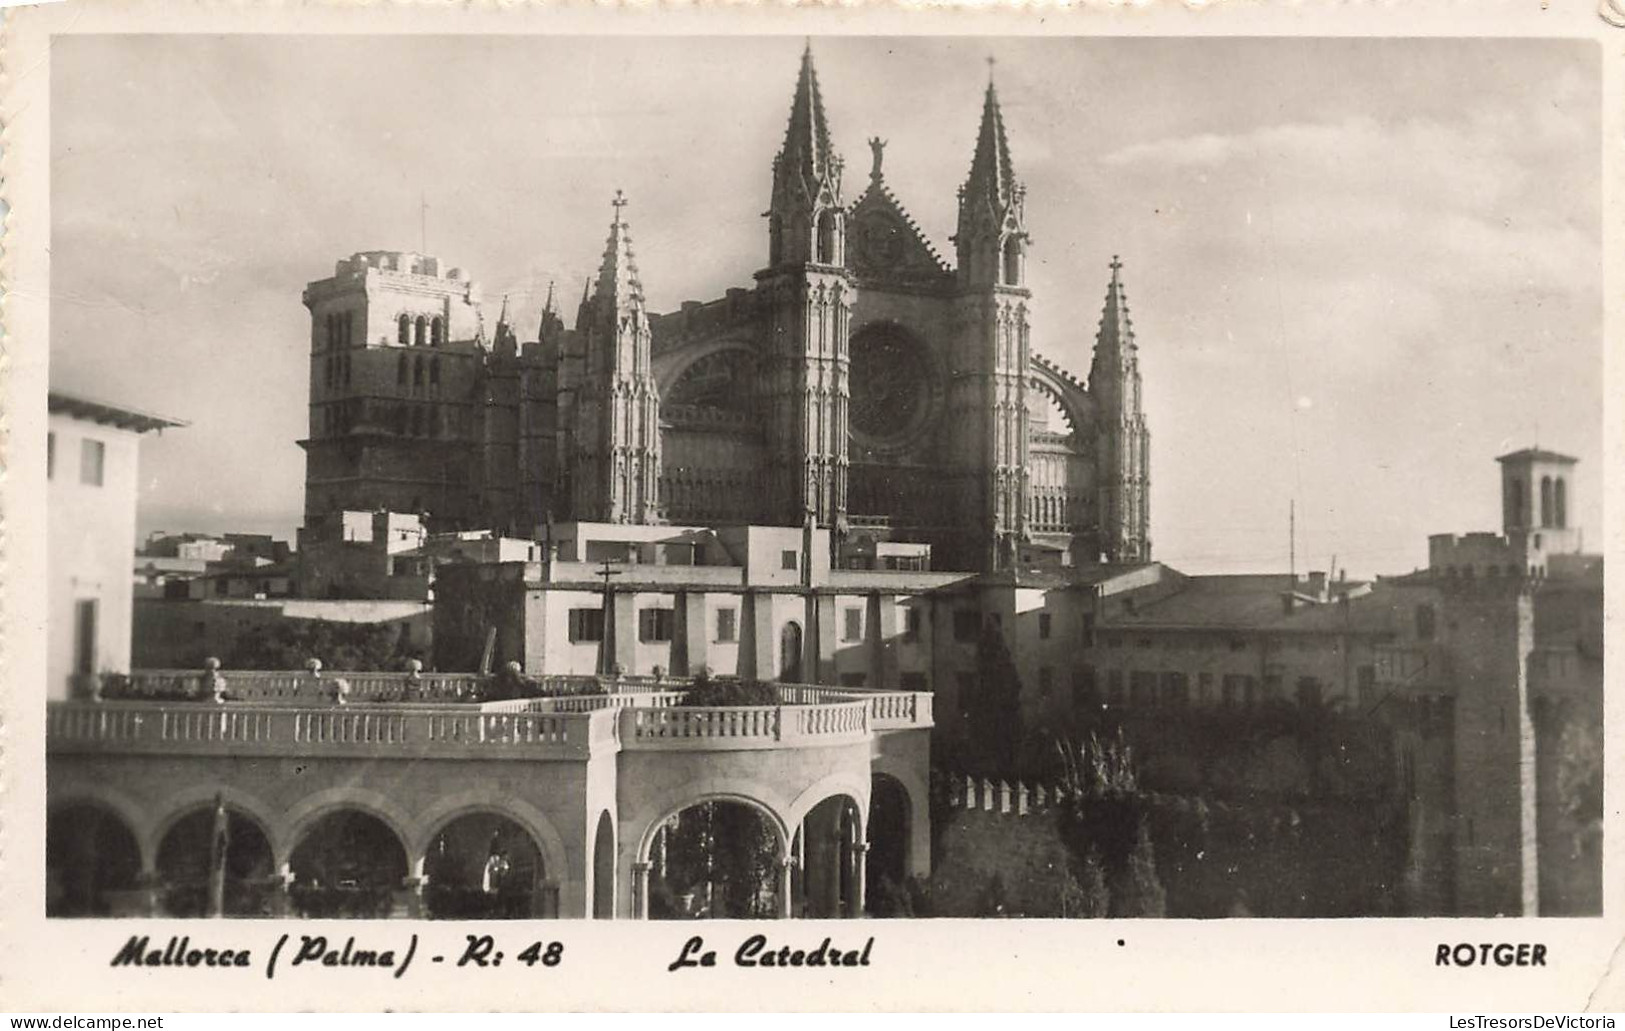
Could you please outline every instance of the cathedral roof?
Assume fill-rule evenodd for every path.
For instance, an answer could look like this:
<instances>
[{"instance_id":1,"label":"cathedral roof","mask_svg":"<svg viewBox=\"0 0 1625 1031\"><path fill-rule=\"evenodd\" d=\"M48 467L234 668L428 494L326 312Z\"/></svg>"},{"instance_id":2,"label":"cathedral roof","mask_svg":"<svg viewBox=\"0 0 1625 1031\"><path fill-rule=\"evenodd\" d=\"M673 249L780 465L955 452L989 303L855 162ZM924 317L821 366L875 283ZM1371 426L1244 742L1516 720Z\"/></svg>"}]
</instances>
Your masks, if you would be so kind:
<instances>
[{"instance_id":1,"label":"cathedral roof","mask_svg":"<svg viewBox=\"0 0 1625 1031\"><path fill-rule=\"evenodd\" d=\"M877 168L866 191L849 207L849 223L855 236L854 245L849 247L850 262L855 270L866 275L911 279L936 279L952 274L952 269L941 257L912 217L890 190Z\"/></svg>"}]
</instances>

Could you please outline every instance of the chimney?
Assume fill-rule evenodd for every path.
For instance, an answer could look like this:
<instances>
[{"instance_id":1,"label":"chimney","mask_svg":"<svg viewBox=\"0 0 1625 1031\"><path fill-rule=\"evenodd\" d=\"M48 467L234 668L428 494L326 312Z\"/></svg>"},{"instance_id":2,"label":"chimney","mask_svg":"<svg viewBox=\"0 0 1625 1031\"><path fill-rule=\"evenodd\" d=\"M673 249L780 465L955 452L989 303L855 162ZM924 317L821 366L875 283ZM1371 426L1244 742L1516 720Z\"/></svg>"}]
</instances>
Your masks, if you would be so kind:
<instances>
[{"instance_id":1,"label":"chimney","mask_svg":"<svg viewBox=\"0 0 1625 1031\"><path fill-rule=\"evenodd\" d=\"M1323 571L1310 571L1308 575L1308 594L1323 602L1327 599L1328 574Z\"/></svg>"}]
</instances>

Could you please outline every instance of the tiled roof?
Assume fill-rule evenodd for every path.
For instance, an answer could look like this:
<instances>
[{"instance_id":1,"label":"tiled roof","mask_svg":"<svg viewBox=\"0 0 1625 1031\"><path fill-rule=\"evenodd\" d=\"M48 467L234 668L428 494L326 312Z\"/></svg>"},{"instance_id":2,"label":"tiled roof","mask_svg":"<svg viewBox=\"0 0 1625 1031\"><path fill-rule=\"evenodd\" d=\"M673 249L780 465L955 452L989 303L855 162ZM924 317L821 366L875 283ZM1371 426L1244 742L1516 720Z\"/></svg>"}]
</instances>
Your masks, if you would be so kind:
<instances>
[{"instance_id":1,"label":"tiled roof","mask_svg":"<svg viewBox=\"0 0 1625 1031\"><path fill-rule=\"evenodd\" d=\"M77 395L51 390L48 394L48 409L52 412L61 412L76 418L111 425L138 433L172 427L185 427L187 422Z\"/></svg>"},{"instance_id":2,"label":"tiled roof","mask_svg":"<svg viewBox=\"0 0 1625 1031\"><path fill-rule=\"evenodd\" d=\"M1397 620L1408 607L1396 590L1379 589L1346 602L1308 603L1287 614L1282 598L1290 588L1303 586L1284 573L1262 575L1192 576L1171 593L1132 605L1132 609L1110 617L1101 624L1104 628L1224 629L1293 632L1385 632L1397 628Z\"/></svg>"}]
</instances>

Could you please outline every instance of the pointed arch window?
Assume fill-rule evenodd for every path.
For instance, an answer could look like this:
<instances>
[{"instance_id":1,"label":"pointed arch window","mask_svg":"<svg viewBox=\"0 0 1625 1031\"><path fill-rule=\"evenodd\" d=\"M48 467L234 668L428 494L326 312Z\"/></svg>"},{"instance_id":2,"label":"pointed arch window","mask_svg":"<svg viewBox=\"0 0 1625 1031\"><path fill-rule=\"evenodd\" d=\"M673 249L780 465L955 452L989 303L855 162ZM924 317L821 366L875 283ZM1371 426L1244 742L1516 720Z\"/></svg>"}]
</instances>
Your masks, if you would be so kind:
<instances>
[{"instance_id":1,"label":"pointed arch window","mask_svg":"<svg viewBox=\"0 0 1625 1031\"><path fill-rule=\"evenodd\" d=\"M424 361L421 356L416 359L413 371L413 383L414 387L421 386L424 380Z\"/></svg>"},{"instance_id":2,"label":"pointed arch window","mask_svg":"<svg viewBox=\"0 0 1625 1031\"><path fill-rule=\"evenodd\" d=\"M837 216L833 210L826 209L817 217L817 243L816 260L822 264L835 264L839 263L838 246L838 233Z\"/></svg>"},{"instance_id":3,"label":"pointed arch window","mask_svg":"<svg viewBox=\"0 0 1625 1031\"><path fill-rule=\"evenodd\" d=\"M440 347L444 342L444 322L442 317L437 316L433 320L431 326L431 346Z\"/></svg>"},{"instance_id":4,"label":"pointed arch window","mask_svg":"<svg viewBox=\"0 0 1625 1031\"><path fill-rule=\"evenodd\" d=\"M1015 236L1011 236L1005 242L1002 253L1003 261L1003 273L1002 280L1005 285L1018 287L1021 283L1022 263L1022 251L1019 239Z\"/></svg>"},{"instance_id":5,"label":"pointed arch window","mask_svg":"<svg viewBox=\"0 0 1625 1031\"><path fill-rule=\"evenodd\" d=\"M429 364L429 383L433 386L439 387L440 379L440 360L434 357Z\"/></svg>"},{"instance_id":6,"label":"pointed arch window","mask_svg":"<svg viewBox=\"0 0 1625 1031\"><path fill-rule=\"evenodd\" d=\"M1540 492L1540 523L1542 527L1550 527L1554 525L1553 510L1553 486L1551 477L1542 477Z\"/></svg>"},{"instance_id":7,"label":"pointed arch window","mask_svg":"<svg viewBox=\"0 0 1625 1031\"><path fill-rule=\"evenodd\" d=\"M1555 526L1559 528L1566 528L1566 482L1561 476L1554 481L1554 504Z\"/></svg>"},{"instance_id":8,"label":"pointed arch window","mask_svg":"<svg viewBox=\"0 0 1625 1031\"><path fill-rule=\"evenodd\" d=\"M398 334L397 339L399 344L404 345L410 344L411 325L409 317L403 313L399 318L398 323Z\"/></svg>"},{"instance_id":9,"label":"pointed arch window","mask_svg":"<svg viewBox=\"0 0 1625 1031\"><path fill-rule=\"evenodd\" d=\"M416 318L414 342L416 346L424 346L426 343L427 327L427 321L422 315Z\"/></svg>"}]
</instances>

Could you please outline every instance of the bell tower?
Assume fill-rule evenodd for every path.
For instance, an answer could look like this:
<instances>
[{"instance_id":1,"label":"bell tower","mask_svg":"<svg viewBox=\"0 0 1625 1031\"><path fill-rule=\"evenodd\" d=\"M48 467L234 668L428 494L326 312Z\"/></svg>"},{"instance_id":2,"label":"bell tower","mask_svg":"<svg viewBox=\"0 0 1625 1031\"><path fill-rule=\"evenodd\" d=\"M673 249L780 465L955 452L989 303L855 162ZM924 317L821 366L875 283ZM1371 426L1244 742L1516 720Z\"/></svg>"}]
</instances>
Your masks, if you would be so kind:
<instances>
[{"instance_id":1,"label":"bell tower","mask_svg":"<svg viewBox=\"0 0 1625 1031\"><path fill-rule=\"evenodd\" d=\"M991 570L1009 565L1017 543L1028 535L1028 443L1027 372L1030 359L1028 321L1030 293L1025 284L1025 255L1029 240L1024 221L1025 188L1015 176L997 93L990 74L974 156L968 178L959 191L957 233L958 339L952 355L953 373L949 401L965 483L961 484L959 522L975 535L963 557Z\"/></svg>"},{"instance_id":2,"label":"bell tower","mask_svg":"<svg viewBox=\"0 0 1625 1031\"><path fill-rule=\"evenodd\" d=\"M774 160L769 220L769 263L757 276L757 297L770 332L763 371L768 398L769 520L784 525L845 526L848 461L848 332L853 286L846 262L846 216L841 193L842 160L832 146L809 43L802 58L783 147Z\"/></svg>"},{"instance_id":3,"label":"bell tower","mask_svg":"<svg viewBox=\"0 0 1625 1031\"><path fill-rule=\"evenodd\" d=\"M614 216L593 295L583 305L577 328L582 338L581 381L576 394L572 514L579 521L648 524L660 521L658 492L661 457L658 390L651 362L652 338L628 225L623 216L627 201L619 190L613 202Z\"/></svg>"}]
</instances>

